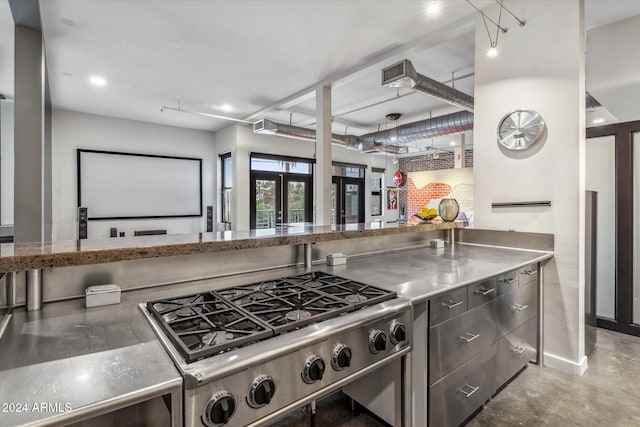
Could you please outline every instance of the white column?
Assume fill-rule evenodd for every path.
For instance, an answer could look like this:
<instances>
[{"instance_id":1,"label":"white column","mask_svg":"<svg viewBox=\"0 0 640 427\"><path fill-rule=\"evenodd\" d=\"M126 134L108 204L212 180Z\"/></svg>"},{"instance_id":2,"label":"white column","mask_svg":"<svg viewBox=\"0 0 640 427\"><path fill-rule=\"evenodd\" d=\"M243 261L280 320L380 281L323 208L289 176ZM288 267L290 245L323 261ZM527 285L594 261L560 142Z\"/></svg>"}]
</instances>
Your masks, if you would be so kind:
<instances>
[{"instance_id":1,"label":"white column","mask_svg":"<svg viewBox=\"0 0 640 427\"><path fill-rule=\"evenodd\" d=\"M14 242L36 242L45 240L43 219L44 215L43 177L44 155L43 123L44 119L44 86L42 36L40 31L20 25L15 25L15 82L14 125L15 156L14 183Z\"/></svg>"},{"instance_id":2,"label":"white column","mask_svg":"<svg viewBox=\"0 0 640 427\"><path fill-rule=\"evenodd\" d=\"M460 134L459 137L460 145L454 147L454 168L464 168L465 164L465 134Z\"/></svg>"},{"instance_id":3,"label":"white column","mask_svg":"<svg viewBox=\"0 0 640 427\"><path fill-rule=\"evenodd\" d=\"M323 86L316 89L316 164L314 180L314 196L315 202L314 223L317 225L330 225L331 221L331 169L332 157L331 134L331 86Z\"/></svg>"},{"instance_id":4,"label":"white column","mask_svg":"<svg viewBox=\"0 0 640 427\"><path fill-rule=\"evenodd\" d=\"M584 352L584 212L585 82L584 78L585 54L584 0L544 0L536 1L514 0L509 2L508 8L527 23L523 28L510 23L508 33L499 35L498 56L491 58L486 55L490 44L483 24L476 28L475 59L474 176L474 227L481 229L509 229L526 232L553 233L555 242L555 258L545 269L545 363L580 374L587 367ZM523 107L530 108L540 113L546 124L546 129L537 145L523 152L515 152L502 149L497 142L496 129L499 120L508 112ZM546 208L491 209L491 202L533 201L550 200L553 206ZM493 5L485 11L491 16L497 16L499 5Z\"/></svg>"}]
</instances>

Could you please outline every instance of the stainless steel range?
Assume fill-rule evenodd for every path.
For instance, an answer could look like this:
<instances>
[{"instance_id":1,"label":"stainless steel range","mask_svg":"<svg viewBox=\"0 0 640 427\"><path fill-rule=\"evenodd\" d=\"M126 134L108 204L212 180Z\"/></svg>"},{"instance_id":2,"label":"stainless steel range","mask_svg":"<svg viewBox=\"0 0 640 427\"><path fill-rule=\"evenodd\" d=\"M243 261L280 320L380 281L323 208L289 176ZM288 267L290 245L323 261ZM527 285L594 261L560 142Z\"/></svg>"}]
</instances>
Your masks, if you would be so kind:
<instances>
[{"instance_id":1,"label":"stainless steel range","mask_svg":"<svg viewBox=\"0 0 640 427\"><path fill-rule=\"evenodd\" d=\"M289 413L408 353L411 346L411 304L392 292L322 272L310 273L141 304L141 309L184 377L184 421L187 426L236 426L268 424Z\"/></svg>"}]
</instances>

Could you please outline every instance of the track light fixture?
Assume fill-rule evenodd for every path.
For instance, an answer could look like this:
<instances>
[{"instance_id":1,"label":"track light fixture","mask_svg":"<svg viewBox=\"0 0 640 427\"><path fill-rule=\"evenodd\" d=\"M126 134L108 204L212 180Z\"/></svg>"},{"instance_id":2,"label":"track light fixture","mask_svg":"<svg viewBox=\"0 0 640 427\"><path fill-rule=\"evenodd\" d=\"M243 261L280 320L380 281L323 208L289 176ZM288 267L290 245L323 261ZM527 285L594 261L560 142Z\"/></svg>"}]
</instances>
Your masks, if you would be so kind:
<instances>
[{"instance_id":1,"label":"track light fixture","mask_svg":"<svg viewBox=\"0 0 640 427\"><path fill-rule=\"evenodd\" d=\"M496 57L498 54L498 40L500 32L505 33L509 30L501 25L502 15L503 9L516 20L522 28L527 22L519 18L504 6L504 0L495 0L500 6L498 21L496 22L488 16L481 10L470 1L472 0L466 0L466 2L482 15L484 25L490 42L490 46L487 52L487 56L492 57ZM493 24L496 28L495 37L492 37L489 27L489 23Z\"/></svg>"}]
</instances>

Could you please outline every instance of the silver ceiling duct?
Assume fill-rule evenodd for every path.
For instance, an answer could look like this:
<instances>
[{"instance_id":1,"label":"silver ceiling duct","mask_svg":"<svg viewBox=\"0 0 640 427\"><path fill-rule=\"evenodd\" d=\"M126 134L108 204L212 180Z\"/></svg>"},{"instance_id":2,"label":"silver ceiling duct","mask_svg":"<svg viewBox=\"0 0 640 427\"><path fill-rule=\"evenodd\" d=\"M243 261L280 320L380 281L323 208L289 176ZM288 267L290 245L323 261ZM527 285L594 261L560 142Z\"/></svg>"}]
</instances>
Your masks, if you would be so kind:
<instances>
[{"instance_id":1,"label":"silver ceiling duct","mask_svg":"<svg viewBox=\"0 0 640 427\"><path fill-rule=\"evenodd\" d=\"M361 136L332 134L332 143L369 153L374 152L383 152L401 154L408 152L408 147L401 145L411 142L428 138L464 133L473 129L473 114L465 111L454 113L398 126L390 129L366 134ZM263 119L253 124L254 133L268 134L311 141L316 141L316 130L278 123L268 119Z\"/></svg>"},{"instance_id":2,"label":"silver ceiling duct","mask_svg":"<svg viewBox=\"0 0 640 427\"><path fill-rule=\"evenodd\" d=\"M451 87L416 72L412 64L409 60L405 59L400 62L387 67L382 70L382 85L389 87L405 87L415 89L425 93L435 98L473 113L474 107L474 99L473 97Z\"/></svg>"},{"instance_id":3,"label":"silver ceiling duct","mask_svg":"<svg viewBox=\"0 0 640 427\"><path fill-rule=\"evenodd\" d=\"M316 131L312 129L279 123L268 119L263 119L253 124L253 129L254 133L274 135L309 141L316 141ZM360 150L361 146L359 144L358 137L353 135L346 135L332 134L332 143L351 149Z\"/></svg>"},{"instance_id":4,"label":"silver ceiling duct","mask_svg":"<svg viewBox=\"0 0 640 427\"><path fill-rule=\"evenodd\" d=\"M473 130L473 114L466 111L462 111L446 115L409 123L392 128L363 135L358 137L359 141L365 143L371 141L387 144L404 144L428 138L457 134L467 132Z\"/></svg>"}]
</instances>

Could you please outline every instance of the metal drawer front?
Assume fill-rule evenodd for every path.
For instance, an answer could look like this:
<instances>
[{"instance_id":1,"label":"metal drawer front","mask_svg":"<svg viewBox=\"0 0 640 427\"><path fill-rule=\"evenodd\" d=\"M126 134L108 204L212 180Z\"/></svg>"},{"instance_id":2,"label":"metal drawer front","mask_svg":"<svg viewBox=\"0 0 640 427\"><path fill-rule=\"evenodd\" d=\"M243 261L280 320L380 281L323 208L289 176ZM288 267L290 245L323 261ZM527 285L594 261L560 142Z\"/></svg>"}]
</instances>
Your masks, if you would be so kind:
<instances>
[{"instance_id":1,"label":"metal drawer front","mask_svg":"<svg viewBox=\"0 0 640 427\"><path fill-rule=\"evenodd\" d=\"M431 300L430 301L430 325L432 326L436 325L465 312L467 309L467 288L460 288L462 289L453 290Z\"/></svg>"},{"instance_id":2,"label":"metal drawer front","mask_svg":"<svg viewBox=\"0 0 640 427\"><path fill-rule=\"evenodd\" d=\"M531 360L535 360L536 352L535 348L537 333L537 318L533 318L527 322L499 340L497 346L496 369L496 379L498 388L505 383Z\"/></svg>"},{"instance_id":3,"label":"metal drawer front","mask_svg":"<svg viewBox=\"0 0 640 427\"><path fill-rule=\"evenodd\" d=\"M485 351L474 358L466 364L429 388L430 395L429 400L430 404L429 411L429 425L438 427L457 426L488 400L495 391L495 365L496 345L494 344Z\"/></svg>"},{"instance_id":4,"label":"metal drawer front","mask_svg":"<svg viewBox=\"0 0 640 427\"><path fill-rule=\"evenodd\" d=\"M519 278L518 270L513 270L513 271L506 273L500 275L496 278L498 290L498 295L501 295L505 293L509 292L518 287L518 276Z\"/></svg>"},{"instance_id":5,"label":"metal drawer front","mask_svg":"<svg viewBox=\"0 0 640 427\"><path fill-rule=\"evenodd\" d=\"M474 356L495 343L497 336L496 315L497 303L496 300L458 316L430 329L429 361L430 365L430 384L434 383L456 369Z\"/></svg>"},{"instance_id":6,"label":"metal drawer front","mask_svg":"<svg viewBox=\"0 0 640 427\"><path fill-rule=\"evenodd\" d=\"M520 286L536 281L537 283L538 273L538 264L534 263L519 269L519 280Z\"/></svg>"},{"instance_id":7,"label":"metal drawer front","mask_svg":"<svg viewBox=\"0 0 640 427\"><path fill-rule=\"evenodd\" d=\"M530 319L536 316L537 312L537 283L533 282L508 293L498 297L498 330L499 336L503 336Z\"/></svg>"},{"instance_id":8,"label":"metal drawer front","mask_svg":"<svg viewBox=\"0 0 640 427\"><path fill-rule=\"evenodd\" d=\"M469 310L486 303L496 298L497 292L496 278L493 278L471 285L467 288L468 292L468 306Z\"/></svg>"}]
</instances>

